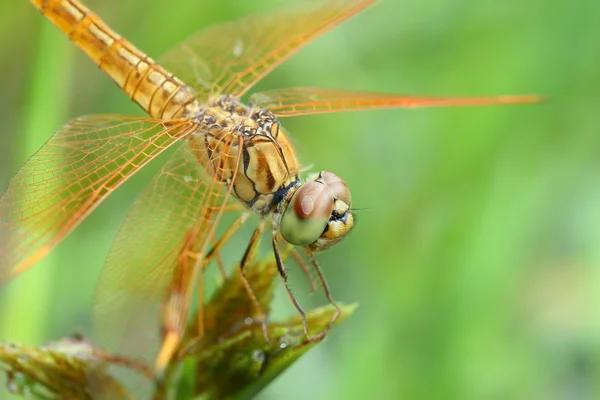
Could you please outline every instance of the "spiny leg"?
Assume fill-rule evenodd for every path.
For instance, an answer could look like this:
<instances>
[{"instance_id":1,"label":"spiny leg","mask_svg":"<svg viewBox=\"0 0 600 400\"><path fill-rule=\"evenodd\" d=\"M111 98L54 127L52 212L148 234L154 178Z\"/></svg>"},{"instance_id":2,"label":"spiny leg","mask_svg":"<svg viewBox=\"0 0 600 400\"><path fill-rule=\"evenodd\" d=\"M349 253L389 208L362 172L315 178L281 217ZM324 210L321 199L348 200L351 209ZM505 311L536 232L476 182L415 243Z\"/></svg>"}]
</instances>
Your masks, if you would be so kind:
<instances>
[{"instance_id":1,"label":"spiny leg","mask_svg":"<svg viewBox=\"0 0 600 400\"><path fill-rule=\"evenodd\" d=\"M253 259L253 254L256 248L259 243L260 237L264 229L264 222L261 221L250 240L249 244L244 254L240 263L241 278L245 288L251 300L261 316L263 323L263 333L269 341L266 326L266 321L267 317L260 304L244 273L246 265ZM245 212L233 223L209 251L205 257L202 269L206 269L212 258L219 254L219 251L222 247L248 219L251 213ZM189 353L192 348L202 339L204 331L192 339L183 347L179 353L182 356Z\"/></svg>"},{"instance_id":2,"label":"spiny leg","mask_svg":"<svg viewBox=\"0 0 600 400\"><path fill-rule=\"evenodd\" d=\"M203 279L204 274L203 273L213 259L219 258L219 252L226 243L248 219L250 215L249 211L241 214L227 230L214 244L205 257L202 266L202 270L199 279ZM199 288L199 299L198 318L197 324L198 332L184 344L179 352L180 358L189 352L191 348L197 344L204 337L204 326L203 303L203 293L200 293L200 285ZM245 208L235 207L224 211L237 211Z\"/></svg>"},{"instance_id":3,"label":"spiny leg","mask_svg":"<svg viewBox=\"0 0 600 400\"><path fill-rule=\"evenodd\" d=\"M265 227L265 220L263 219L258 225L252 236L240 263L240 277L250 298L261 317L261 321L263 334L268 343L270 340L267 328L267 316L262 307L245 274L245 268L253 257Z\"/></svg>"},{"instance_id":4,"label":"spiny leg","mask_svg":"<svg viewBox=\"0 0 600 400\"><path fill-rule=\"evenodd\" d=\"M221 274L221 280L217 279L216 277L215 281L217 285L221 283L223 281L227 279L227 273L225 265L223 259L220 254L221 253L216 253L214 257L218 267ZM217 242L213 240L213 246L216 246Z\"/></svg>"},{"instance_id":5,"label":"spiny leg","mask_svg":"<svg viewBox=\"0 0 600 400\"><path fill-rule=\"evenodd\" d=\"M306 312L302 308L295 297L290 288L287 281L287 275L277 242L276 238L276 234L273 234L272 243L274 253L279 274L282 280L289 297L297 311L301 315L303 327L304 332L306 337L309 342L318 341L322 340L326 334L323 333L317 334L311 336L308 330L306 316Z\"/></svg>"},{"instance_id":6,"label":"spiny leg","mask_svg":"<svg viewBox=\"0 0 600 400\"><path fill-rule=\"evenodd\" d=\"M307 276L308 279L311 287L311 293L315 293L317 289L316 283L314 281L313 277L310 272L310 270L308 266L305 262L301 255L298 252L295 247L293 248L292 248L290 252L292 256L302 269Z\"/></svg>"},{"instance_id":7,"label":"spiny leg","mask_svg":"<svg viewBox=\"0 0 600 400\"><path fill-rule=\"evenodd\" d=\"M335 307L336 311L328 324L322 332L323 338L327 333L328 331L336 321L341 315L342 311L338 304L332 299L330 290L327 282L319 264L314 256L313 252L306 248L305 247L305 252L312 263L314 268L316 271L320 282L323 288L324 294L328 302Z\"/></svg>"},{"instance_id":8,"label":"spiny leg","mask_svg":"<svg viewBox=\"0 0 600 400\"><path fill-rule=\"evenodd\" d=\"M214 243L212 248L210 249L205 258L202 269L205 270L212 259L216 257L216 258L220 259L219 252L222 248L231 238L248 219L250 216L250 212L244 212L231 224L223 235Z\"/></svg>"},{"instance_id":9,"label":"spiny leg","mask_svg":"<svg viewBox=\"0 0 600 400\"><path fill-rule=\"evenodd\" d=\"M203 265L202 270L205 270L212 259L214 258L217 263L223 279L227 279L227 272L221 256L219 252L222 247L247 220L249 215L243 215L248 213L246 208L240 204L234 204L223 207L223 213L234 211L245 211L227 230L221 238L217 240L213 237L212 240L212 247L207 254L205 259L206 261ZM217 210L211 209L211 213Z\"/></svg>"}]
</instances>

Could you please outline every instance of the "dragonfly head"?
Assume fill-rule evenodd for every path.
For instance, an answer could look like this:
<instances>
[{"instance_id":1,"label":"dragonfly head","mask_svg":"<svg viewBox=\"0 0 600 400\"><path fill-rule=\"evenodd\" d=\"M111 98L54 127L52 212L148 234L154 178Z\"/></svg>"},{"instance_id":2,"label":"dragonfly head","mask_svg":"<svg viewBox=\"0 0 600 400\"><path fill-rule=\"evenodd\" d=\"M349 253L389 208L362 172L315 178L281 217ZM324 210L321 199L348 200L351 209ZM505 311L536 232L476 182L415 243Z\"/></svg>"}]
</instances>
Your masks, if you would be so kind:
<instances>
[{"instance_id":1,"label":"dragonfly head","mask_svg":"<svg viewBox=\"0 0 600 400\"><path fill-rule=\"evenodd\" d=\"M289 243L300 246L308 246L310 250L317 251L325 250L342 239L352 228L354 224L354 215L350 212L351 200L350 193L346 184L339 176L331 172L324 171L312 175L294 192L282 216L279 227L282 237Z\"/></svg>"}]
</instances>

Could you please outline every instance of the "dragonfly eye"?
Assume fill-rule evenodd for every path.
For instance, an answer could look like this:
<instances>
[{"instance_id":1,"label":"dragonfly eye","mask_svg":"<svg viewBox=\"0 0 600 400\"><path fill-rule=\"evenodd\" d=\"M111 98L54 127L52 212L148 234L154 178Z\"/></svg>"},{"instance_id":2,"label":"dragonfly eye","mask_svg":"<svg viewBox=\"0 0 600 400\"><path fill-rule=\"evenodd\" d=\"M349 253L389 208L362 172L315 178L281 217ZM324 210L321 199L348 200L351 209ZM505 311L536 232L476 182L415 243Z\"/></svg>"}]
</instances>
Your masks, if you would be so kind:
<instances>
[{"instance_id":1,"label":"dragonfly eye","mask_svg":"<svg viewBox=\"0 0 600 400\"><path fill-rule=\"evenodd\" d=\"M312 178L318 182L322 182L329 188L334 200L334 204L332 212L326 228L317 240L309 245L309 248L314 251L321 251L326 249L338 242L353 228L354 222L354 215L350 212L351 200L351 196L348 188L345 182L337 175L331 172L324 171Z\"/></svg>"},{"instance_id":2,"label":"dragonfly eye","mask_svg":"<svg viewBox=\"0 0 600 400\"><path fill-rule=\"evenodd\" d=\"M354 220L350 210L351 197L345 182L336 174L329 172L322 172L308 178L309 180L296 191L283 214L280 225L280 231L284 239L291 244L302 246L307 246L314 251L320 251L326 249L340 240L352 229Z\"/></svg>"},{"instance_id":3,"label":"dragonfly eye","mask_svg":"<svg viewBox=\"0 0 600 400\"><path fill-rule=\"evenodd\" d=\"M329 187L333 194L334 198L340 200L344 203L350 208L351 202L351 196L348 188L345 182L337 175L331 172L324 171L320 173L320 177L325 184Z\"/></svg>"},{"instance_id":4,"label":"dragonfly eye","mask_svg":"<svg viewBox=\"0 0 600 400\"><path fill-rule=\"evenodd\" d=\"M319 238L326 228L334 209L334 199L330 190L323 182L316 181L312 181L303 184L294 194L291 200L283 214L280 226L280 231L284 239L291 244L302 246L306 246L314 242Z\"/></svg>"}]
</instances>

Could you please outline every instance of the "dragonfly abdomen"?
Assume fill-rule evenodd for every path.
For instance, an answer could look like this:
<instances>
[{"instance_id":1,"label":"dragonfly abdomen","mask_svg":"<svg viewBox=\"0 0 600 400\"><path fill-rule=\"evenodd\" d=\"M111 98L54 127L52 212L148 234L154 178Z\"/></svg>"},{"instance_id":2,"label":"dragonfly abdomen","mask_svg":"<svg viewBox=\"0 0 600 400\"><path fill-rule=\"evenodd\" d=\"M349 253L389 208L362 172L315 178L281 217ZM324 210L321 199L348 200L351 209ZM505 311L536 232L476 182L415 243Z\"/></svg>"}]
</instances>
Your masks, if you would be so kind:
<instances>
[{"instance_id":1,"label":"dragonfly abdomen","mask_svg":"<svg viewBox=\"0 0 600 400\"><path fill-rule=\"evenodd\" d=\"M51 21L88 55L97 66L113 79L124 92L154 118L171 119L179 116L186 110L186 106L196 102L194 91L107 26L101 19L76 0L32 0L33 4Z\"/></svg>"}]
</instances>

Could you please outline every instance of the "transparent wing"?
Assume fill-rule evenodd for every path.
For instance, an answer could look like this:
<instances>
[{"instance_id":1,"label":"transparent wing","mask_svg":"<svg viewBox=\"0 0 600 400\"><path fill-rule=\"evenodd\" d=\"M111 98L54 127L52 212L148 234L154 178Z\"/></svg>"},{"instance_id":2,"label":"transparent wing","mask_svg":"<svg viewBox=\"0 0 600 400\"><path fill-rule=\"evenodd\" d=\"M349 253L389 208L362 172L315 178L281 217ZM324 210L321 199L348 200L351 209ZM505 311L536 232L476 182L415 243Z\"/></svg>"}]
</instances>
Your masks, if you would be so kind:
<instances>
[{"instance_id":1,"label":"transparent wing","mask_svg":"<svg viewBox=\"0 0 600 400\"><path fill-rule=\"evenodd\" d=\"M251 103L261 108L271 110L277 117L285 117L359 110L391 108L406 108L440 106L465 106L531 103L540 101L540 97L533 95L517 95L490 97L470 97L460 98L426 97L377 93L306 87L295 87L290 88L271 90L251 95Z\"/></svg>"},{"instance_id":2,"label":"transparent wing","mask_svg":"<svg viewBox=\"0 0 600 400\"><path fill-rule=\"evenodd\" d=\"M0 282L25 270L42 257L64 238L108 195L149 161L181 138L192 125L188 122L161 122L149 119L112 115L94 115L77 118L60 129L23 165L0 198Z\"/></svg>"},{"instance_id":3,"label":"transparent wing","mask_svg":"<svg viewBox=\"0 0 600 400\"><path fill-rule=\"evenodd\" d=\"M93 336L94 342L125 355L147 359L156 355L157 346L161 340L158 327L165 325L161 313L165 300L170 300L170 317L179 317L180 329L184 326L191 300L186 290L202 272L184 263L201 263L214 236L214 230L230 194L230 186L226 182L225 175L228 171L223 165L235 165L239 160L237 153L233 154L237 144L235 136L230 134L223 138L224 151L207 151L207 143L195 134L182 144L135 202L119 231L101 275L96 294L93 324Z\"/></svg>"},{"instance_id":4,"label":"transparent wing","mask_svg":"<svg viewBox=\"0 0 600 400\"><path fill-rule=\"evenodd\" d=\"M206 29L188 39L167 54L160 60L162 65L199 92L199 97L205 99L212 94L229 94L240 97L267 74L313 39L374 3L377 0L313 0L311 1L298 1L295 6L248 17L241 20L222 24Z\"/></svg>"}]
</instances>

